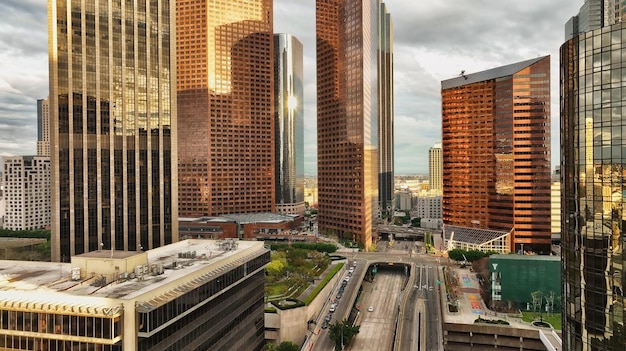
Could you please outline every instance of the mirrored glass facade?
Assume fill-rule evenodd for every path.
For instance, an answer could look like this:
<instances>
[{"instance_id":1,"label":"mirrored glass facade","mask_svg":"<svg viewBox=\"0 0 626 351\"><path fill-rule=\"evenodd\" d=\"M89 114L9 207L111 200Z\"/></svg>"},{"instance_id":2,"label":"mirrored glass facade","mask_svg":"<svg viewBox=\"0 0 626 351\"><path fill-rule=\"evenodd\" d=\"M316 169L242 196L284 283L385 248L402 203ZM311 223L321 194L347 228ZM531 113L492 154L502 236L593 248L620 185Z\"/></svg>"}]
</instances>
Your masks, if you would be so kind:
<instances>
[{"instance_id":1,"label":"mirrored glass facade","mask_svg":"<svg viewBox=\"0 0 626 351\"><path fill-rule=\"evenodd\" d=\"M624 248L626 237L623 232L626 217L623 211L626 189L626 23L619 23L580 34L564 43L561 49L561 162L562 204L563 306L563 332L564 350L626 350L624 318L624 292L626 252Z\"/></svg>"},{"instance_id":2,"label":"mirrored glass facade","mask_svg":"<svg viewBox=\"0 0 626 351\"><path fill-rule=\"evenodd\" d=\"M209 216L229 213L274 212L274 112L273 17L271 0L181 0L176 2L177 16L178 119L179 209L181 217Z\"/></svg>"},{"instance_id":3,"label":"mirrored glass facade","mask_svg":"<svg viewBox=\"0 0 626 351\"><path fill-rule=\"evenodd\" d=\"M378 53L378 61L379 119L378 123L379 143L379 202L380 210L393 209L394 189L394 120L393 67L393 22L390 13L388 12L385 4L381 2L379 11L378 30L379 30L378 37L379 42Z\"/></svg>"},{"instance_id":4,"label":"mirrored glass facade","mask_svg":"<svg viewBox=\"0 0 626 351\"><path fill-rule=\"evenodd\" d=\"M320 232L338 235L346 239L357 241L366 247L372 244L373 222L377 215L378 199L378 139L378 71L377 67L378 47L378 21L379 1L373 0L350 1L344 0L316 0L317 56L317 121L318 143L318 224Z\"/></svg>"},{"instance_id":5,"label":"mirrored glass facade","mask_svg":"<svg viewBox=\"0 0 626 351\"><path fill-rule=\"evenodd\" d=\"M274 84L275 112L275 164L276 194L276 212L283 214L295 214L304 215L305 210L304 197L304 136L303 47L299 40L290 34L274 34L274 69L275 79Z\"/></svg>"},{"instance_id":6,"label":"mirrored glass facade","mask_svg":"<svg viewBox=\"0 0 626 351\"><path fill-rule=\"evenodd\" d=\"M528 250L540 253L549 253L551 242L550 209L550 57L546 56L486 71L465 75L442 82L443 224L463 227L487 229L513 233L511 251Z\"/></svg>"},{"instance_id":7,"label":"mirrored glass facade","mask_svg":"<svg viewBox=\"0 0 626 351\"><path fill-rule=\"evenodd\" d=\"M49 0L50 113L52 176L52 260L67 261L70 256L99 249L132 250L161 246L177 240L177 223L176 176L176 135L175 68L174 3L166 0Z\"/></svg>"}]
</instances>

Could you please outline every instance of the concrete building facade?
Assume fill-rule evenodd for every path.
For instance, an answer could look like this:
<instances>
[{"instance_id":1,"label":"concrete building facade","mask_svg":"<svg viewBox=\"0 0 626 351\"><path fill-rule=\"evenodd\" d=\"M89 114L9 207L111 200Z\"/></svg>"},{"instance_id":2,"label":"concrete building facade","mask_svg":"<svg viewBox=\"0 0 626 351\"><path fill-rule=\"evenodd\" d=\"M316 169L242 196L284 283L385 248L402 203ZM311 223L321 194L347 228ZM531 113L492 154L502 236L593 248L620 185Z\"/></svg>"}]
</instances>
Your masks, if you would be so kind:
<instances>
[{"instance_id":1,"label":"concrete building facade","mask_svg":"<svg viewBox=\"0 0 626 351\"><path fill-rule=\"evenodd\" d=\"M50 135L52 174L52 261L66 261L79 254L104 248L130 251L161 246L177 241L177 206L176 129L175 2L169 0L146 2L141 6L127 6L128 2L86 2L79 0L49 0Z\"/></svg>"},{"instance_id":2,"label":"concrete building facade","mask_svg":"<svg viewBox=\"0 0 626 351\"><path fill-rule=\"evenodd\" d=\"M144 252L99 250L72 257L70 263L51 264L39 262L0 261L0 268L9 279L0 279L0 349L50 350L94 350L117 351L125 350L154 351L191 349L198 350L250 350L259 351L264 349L264 268L270 259L270 253L260 242L195 240L187 240Z\"/></svg>"},{"instance_id":3,"label":"concrete building facade","mask_svg":"<svg viewBox=\"0 0 626 351\"><path fill-rule=\"evenodd\" d=\"M441 143L437 143L429 149L428 159L429 173L429 190L436 192L441 193L443 189L442 174L442 154Z\"/></svg>"},{"instance_id":4,"label":"concrete building facade","mask_svg":"<svg viewBox=\"0 0 626 351\"><path fill-rule=\"evenodd\" d=\"M48 99L41 99L37 101L37 155L49 157L50 155L50 118L49 103Z\"/></svg>"},{"instance_id":5,"label":"concrete building facade","mask_svg":"<svg viewBox=\"0 0 626 351\"><path fill-rule=\"evenodd\" d=\"M4 224L4 228L17 231L47 228L50 224L51 219L50 204L51 198L50 173L51 169L50 158L45 156L13 156L4 158L4 166L3 175L5 207L6 211Z\"/></svg>"}]
</instances>

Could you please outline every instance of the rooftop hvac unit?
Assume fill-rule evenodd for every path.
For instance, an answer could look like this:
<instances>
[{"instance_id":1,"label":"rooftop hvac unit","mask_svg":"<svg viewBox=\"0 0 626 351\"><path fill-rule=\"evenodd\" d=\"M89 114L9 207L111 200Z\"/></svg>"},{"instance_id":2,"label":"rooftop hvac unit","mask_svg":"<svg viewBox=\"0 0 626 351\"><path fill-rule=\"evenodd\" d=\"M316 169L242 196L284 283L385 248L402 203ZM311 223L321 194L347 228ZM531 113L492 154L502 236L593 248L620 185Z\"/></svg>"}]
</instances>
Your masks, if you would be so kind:
<instances>
[{"instance_id":1,"label":"rooftop hvac unit","mask_svg":"<svg viewBox=\"0 0 626 351\"><path fill-rule=\"evenodd\" d=\"M71 280L76 281L80 280L81 278L81 276L80 272L82 270L78 267L73 267L71 270Z\"/></svg>"}]
</instances>

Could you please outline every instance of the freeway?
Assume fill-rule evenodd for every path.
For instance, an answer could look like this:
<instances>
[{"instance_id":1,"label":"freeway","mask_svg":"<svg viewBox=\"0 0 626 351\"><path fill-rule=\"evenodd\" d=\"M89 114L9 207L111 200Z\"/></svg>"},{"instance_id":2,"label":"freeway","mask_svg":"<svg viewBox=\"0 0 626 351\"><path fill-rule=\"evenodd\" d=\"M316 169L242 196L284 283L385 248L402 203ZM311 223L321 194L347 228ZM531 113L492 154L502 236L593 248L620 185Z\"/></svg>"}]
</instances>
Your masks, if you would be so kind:
<instances>
[{"instance_id":1,"label":"freeway","mask_svg":"<svg viewBox=\"0 0 626 351\"><path fill-rule=\"evenodd\" d=\"M341 278L318 317L317 322L302 350L331 351L335 346L328 336L328 329L321 328L326 315L330 316L330 323L347 318L351 311L358 311L355 324L360 325L360 332L349 347L349 350L442 350L441 313L437 287L439 258L427 255L415 254L410 250L392 250L385 252L345 252L349 262L356 260L358 264L354 273L344 290L334 313L329 313L329 307L336 300L340 284L348 273L343 272ZM378 263L382 266L392 263L397 267L399 263L410 265L411 276L407 277L403 271L379 270L373 282L363 281L368 266ZM359 297L360 286L363 291ZM370 305L374 310L368 312ZM397 338L394 344L394 334Z\"/></svg>"},{"instance_id":2,"label":"freeway","mask_svg":"<svg viewBox=\"0 0 626 351\"><path fill-rule=\"evenodd\" d=\"M437 272L437 267L433 265L415 264L413 271L413 285L411 290L408 294L398 328L398 336L395 349L400 350L422 351L429 350L442 350L440 333L441 327L441 317L439 296L437 284L438 277Z\"/></svg>"},{"instance_id":3,"label":"freeway","mask_svg":"<svg viewBox=\"0 0 626 351\"><path fill-rule=\"evenodd\" d=\"M381 270L375 276L373 283L365 282L362 297L359 305L362 312L360 322L360 331L352 342L350 350L376 351L381 350L391 350L394 339L394 331L396 327L396 319L398 312L402 289L405 285L406 277L402 271L385 271Z\"/></svg>"}]
</instances>

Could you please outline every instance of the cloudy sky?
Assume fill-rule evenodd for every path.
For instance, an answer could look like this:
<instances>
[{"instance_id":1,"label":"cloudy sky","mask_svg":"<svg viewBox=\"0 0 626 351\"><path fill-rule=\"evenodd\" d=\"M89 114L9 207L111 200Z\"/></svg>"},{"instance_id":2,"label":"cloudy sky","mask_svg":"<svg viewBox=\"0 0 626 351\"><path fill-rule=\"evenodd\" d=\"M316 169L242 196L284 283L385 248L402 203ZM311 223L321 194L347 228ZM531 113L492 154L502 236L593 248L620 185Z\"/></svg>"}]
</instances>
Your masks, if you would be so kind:
<instances>
[{"instance_id":1,"label":"cloudy sky","mask_svg":"<svg viewBox=\"0 0 626 351\"><path fill-rule=\"evenodd\" d=\"M499 0L385 0L394 22L395 106L395 174L427 173L427 150L441 139L441 118L440 81L458 76L462 70L471 73L550 54L552 65L552 167L558 164L559 123L558 82L558 49L564 40L564 23L578 11L584 0L528 0L522 1ZM47 31L47 0L0 0L0 156L34 154L36 150L36 100L48 96ZM305 45L305 158L307 174L316 174L315 0L274 0L274 32L292 33Z\"/></svg>"}]
</instances>

